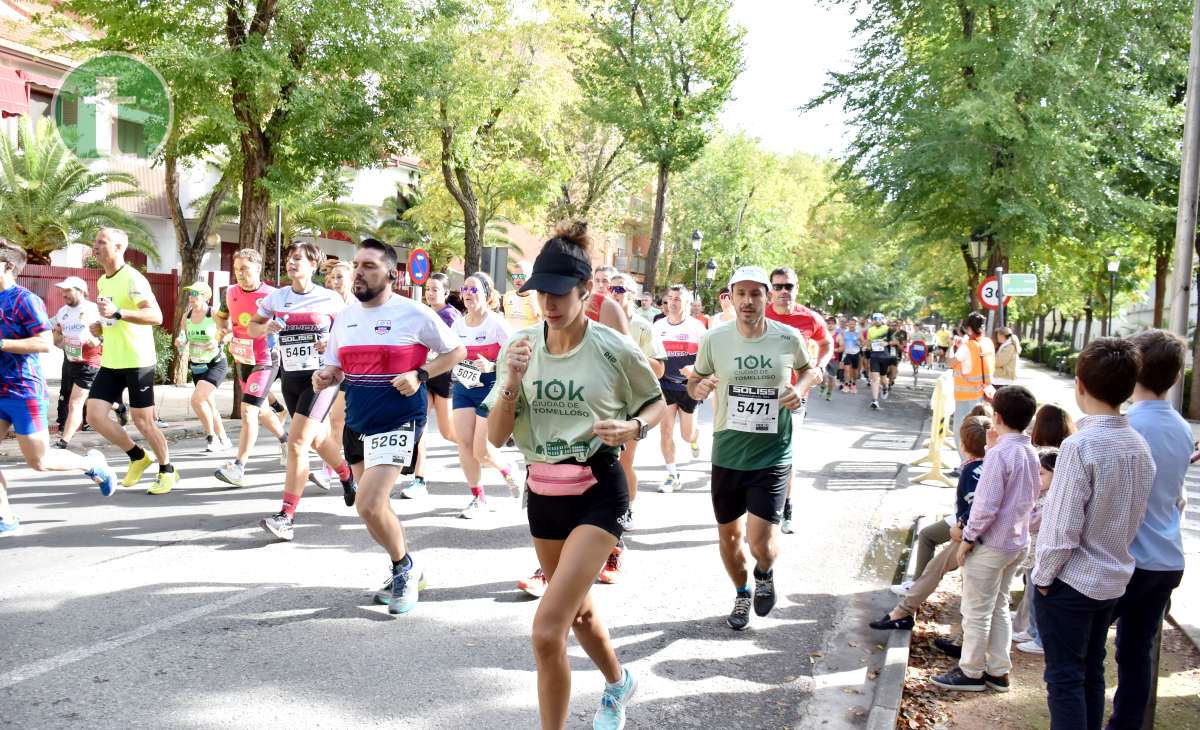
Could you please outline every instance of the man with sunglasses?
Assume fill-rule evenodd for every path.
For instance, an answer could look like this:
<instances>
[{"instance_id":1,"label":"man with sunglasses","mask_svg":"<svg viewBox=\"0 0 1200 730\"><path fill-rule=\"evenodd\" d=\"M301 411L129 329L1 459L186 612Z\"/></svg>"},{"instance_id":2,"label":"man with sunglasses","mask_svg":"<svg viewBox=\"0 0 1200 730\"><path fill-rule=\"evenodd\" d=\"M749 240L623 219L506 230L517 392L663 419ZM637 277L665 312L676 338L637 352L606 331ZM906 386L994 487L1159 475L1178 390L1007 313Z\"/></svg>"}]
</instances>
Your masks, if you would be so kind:
<instances>
[{"instance_id":1,"label":"man with sunglasses","mask_svg":"<svg viewBox=\"0 0 1200 730\"><path fill-rule=\"evenodd\" d=\"M536 324L541 320L541 313L538 306L537 299L528 292L521 293L521 289L527 281L531 271L531 265L525 261L517 261L516 270L511 275L513 290L505 293L502 298L502 305L504 317L510 328L514 331Z\"/></svg>"},{"instance_id":2,"label":"man with sunglasses","mask_svg":"<svg viewBox=\"0 0 1200 730\"><path fill-rule=\"evenodd\" d=\"M771 272L771 304L766 309L767 318L793 327L809 342L816 344L814 363L817 372L822 372L833 355L833 341L821 315L811 309L796 302L796 286L798 281L796 272L789 267L780 267ZM792 512L791 493L794 477L790 475L780 532L792 534ZM805 419L807 398L795 413L795 428L792 435L799 433Z\"/></svg>"}]
</instances>

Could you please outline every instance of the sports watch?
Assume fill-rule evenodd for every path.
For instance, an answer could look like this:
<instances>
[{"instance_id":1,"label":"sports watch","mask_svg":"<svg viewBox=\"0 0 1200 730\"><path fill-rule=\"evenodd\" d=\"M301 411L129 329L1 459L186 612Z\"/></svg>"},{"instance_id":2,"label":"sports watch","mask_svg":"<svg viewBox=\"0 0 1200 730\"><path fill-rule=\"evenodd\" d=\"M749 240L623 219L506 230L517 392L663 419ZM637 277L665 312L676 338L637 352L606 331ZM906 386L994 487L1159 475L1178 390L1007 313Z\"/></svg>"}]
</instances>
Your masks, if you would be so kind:
<instances>
[{"instance_id":1,"label":"sports watch","mask_svg":"<svg viewBox=\"0 0 1200 730\"><path fill-rule=\"evenodd\" d=\"M415 371L417 379L421 383L425 383L428 381L429 375L427 371L424 368L418 367Z\"/></svg>"},{"instance_id":2,"label":"sports watch","mask_svg":"<svg viewBox=\"0 0 1200 730\"><path fill-rule=\"evenodd\" d=\"M631 420L637 423L639 428L636 438L634 439L639 441L645 439L649 432L650 428L646 421L639 417L635 416Z\"/></svg>"}]
</instances>

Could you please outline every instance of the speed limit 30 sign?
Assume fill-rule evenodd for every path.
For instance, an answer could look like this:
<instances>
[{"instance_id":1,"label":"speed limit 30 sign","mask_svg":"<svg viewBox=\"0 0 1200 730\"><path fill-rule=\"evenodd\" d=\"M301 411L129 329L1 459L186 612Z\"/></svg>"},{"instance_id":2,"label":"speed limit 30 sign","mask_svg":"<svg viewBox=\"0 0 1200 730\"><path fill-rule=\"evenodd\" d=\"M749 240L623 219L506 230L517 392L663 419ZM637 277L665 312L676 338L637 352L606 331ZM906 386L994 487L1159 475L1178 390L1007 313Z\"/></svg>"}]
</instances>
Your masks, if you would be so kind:
<instances>
[{"instance_id":1,"label":"speed limit 30 sign","mask_svg":"<svg viewBox=\"0 0 1200 730\"><path fill-rule=\"evenodd\" d=\"M980 282L977 291L977 297L982 306L993 311L999 309L999 285L998 278L994 275L986 278ZM1011 302L1012 296L1006 296L1004 303L1007 307Z\"/></svg>"}]
</instances>

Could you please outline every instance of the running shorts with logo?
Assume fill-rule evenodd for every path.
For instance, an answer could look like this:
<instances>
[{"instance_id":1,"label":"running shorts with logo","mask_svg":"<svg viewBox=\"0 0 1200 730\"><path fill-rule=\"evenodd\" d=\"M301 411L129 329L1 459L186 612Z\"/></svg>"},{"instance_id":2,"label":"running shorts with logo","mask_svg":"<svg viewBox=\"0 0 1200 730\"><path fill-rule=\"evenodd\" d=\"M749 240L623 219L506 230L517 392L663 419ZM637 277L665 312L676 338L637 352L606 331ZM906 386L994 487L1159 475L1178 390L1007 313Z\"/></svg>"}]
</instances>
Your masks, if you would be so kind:
<instances>
[{"instance_id":1,"label":"running shorts with logo","mask_svg":"<svg viewBox=\"0 0 1200 730\"><path fill-rule=\"evenodd\" d=\"M262 282L255 290L247 291L236 283L226 288L219 314L229 322L231 337L228 347L233 360L234 376L239 382L242 393L242 403L260 408L266 400L270 389L279 372L279 360L266 337L251 338L248 328L258 306L258 302L275 291L274 287Z\"/></svg>"},{"instance_id":2,"label":"running shorts with logo","mask_svg":"<svg viewBox=\"0 0 1200 730\"><path fill-rule=\"evenodd\" d=\"M614 451L602 450L593 455L585 464L597 482L581 494L568 496L548 496L529 491L527 512L531 536L537 539L554 540L565 540L575 528L581 525L595 526L618 538L624 533L620 521L628 508L628 488L624 472Z\"/></svg>"},{"instance_id":3,"label":"running shorts with logo","mask_svg":"<svg viewBox=\"0 0 1200 730\"><path fill-rule=\"evenodd\" d=\"M348 464L358 464L365 462L365 436L353 430L353 429L346 425L343 429L342 443L343 453ZM415 467L421 451L421 438L423 434L424 426L414 428L413 435L414 442L413 451L413 457L409 464L401 468L401 475L407 475L414 473ZM380 433L399 429L405 424L397 424L396 429L389 429Z\"/></svg>"},{"instance_id":4,"label":"running shorts with logo","mask_svg":"<svg viewBox=\"0 0 1200 730\"><path fill-rule=\"evenodd\" d=\"M480 358L495 363L501 349L509 340L510 328L502 316L493 312L488 312L480 326L470 326L465 318L456 320L451 329L467 351L467 357L451 371L454 380L453 389L453 410L472 408L477 416L486 418L488 412L482 406L496 382L496 372L480 372L473 363Z\"/></svg>"},{"instance_id":5,"label":"running shorts with logo","mask_svg":"<svg viewBox=\"0 0 1200 730\"><path fill-rule=\"evenodd\" d=\"M404 297L393 295L381 305L367 308L357 301L351 304L339 314L333 325L324 355L325 364L341 369L344 376L341 386L346 395L345 424L343 444L347 461L352 464L364 463L366 459L364 438L411 428L418 441L426 422L427 388L422 383L412 395L404 395L391 384L398 375L413 371L426 363L430 352L440 355L455 350L459 345L458 339L433 311ZM413 459L403 470L407 474L415 462L416 444Z\"/></svg>"},{"instance_id":6,"label":"running shorts with logo","mask_svg":"<svg viewBox=\"0 0 1200 730\"><path fill-rule=\"evenodd\" d=\"M701 341L695 367L698 377L716 376L718 384L715 394L712 461L713 471L712 498L717 521L723 524L749 511L765 520L778 523L792 458L792 436L797 416L779 404L781 391L790 385L793 375L809 368L810 358L804 338L795 328L769 319L763 336L753 339L745 338L736 327L724 327L709 331Z\"/></svg>"},{"instance_id":7,"label":"running shorts with logo","mask_svg":"<svg viewBox=\"0 0 1200 730\"><path fill-rule=\"evenodd\" d=\"M122 368L114 368L102 367L97 374L90 391L89 398L109 403L121 403L125 390L129 392L128 405L132 408L152 408L155 404L154 384L156 367L151 365L146 367Z\"/></svg>"},{"instance_id":8,"label":"running shorts with logo","mask_svg":"<svg viewBox=\"0 0 1200 730\"><path fill-rule=\"evenodd\" d=\"M327 388L318 394L312 390L312 374L323 365L321 355L317 349L318 344L327 338L335 317L345 306L341 299L324 287L313 285L308 292L299 293L290 287L275 290L258 301L257 314L261 317L278 321L283 326L278 335L282 360L281 387L285 405L293 417L300 415L320 422L327 416L334 403L338 388Z\"/></svg>"},{"instance_id":9,"label":"running shorts with logo","mask_svg":"<svg viewBox=\"0 0 1200 730\"><path fill-rule=\"evenodd\" d=\"M0 421L6 421L11 424L14 432L20 436L26 436L48 430L48 400L26 399L11 397L0 396Z\"/></svg>"},{"instance_id":10,"label":"running shorts with logo","mask_svg":"<svg viewBox=\"0 0 1200 730\"><path fill-rule=\"evenodd\" d=\"M90 390L99 371L99 367L91 365L85 362L68 362L64 362L64 381L61 385L63 389L79 388L83 390Z\"/></svg>"},{"instance_id":11,"label":"running shorts with logo","mask_svg":"<svg viewBox=\"0 0 1200 730\"><path fill-rule=\"evenodd\" d=\"M700 340L707 331L702 322L691 316L686 316L679 324L671 324L669 317L662 317L652 324L653 333L660 338L667 355L663 377L659 379L665 402L669 406L676 406L685 413L693 413L698 403L687 394L687 377L681 370L694 366Z\"/></svg>"}]
</instances>

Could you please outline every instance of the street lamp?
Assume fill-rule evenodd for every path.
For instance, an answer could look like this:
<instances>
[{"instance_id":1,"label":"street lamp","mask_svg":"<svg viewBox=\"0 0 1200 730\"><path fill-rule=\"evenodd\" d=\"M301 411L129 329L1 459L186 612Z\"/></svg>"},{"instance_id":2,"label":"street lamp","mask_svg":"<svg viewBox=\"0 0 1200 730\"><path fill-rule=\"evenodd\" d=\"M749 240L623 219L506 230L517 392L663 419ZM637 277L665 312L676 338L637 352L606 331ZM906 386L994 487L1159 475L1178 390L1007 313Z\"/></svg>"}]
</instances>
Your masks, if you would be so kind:
<instances>
[{"instance_id":1,"label":"street lamp","mask_svg":"<svg viewBox=\"0 0 1200 730\"><path fill-rule=\"evenodd\" d=\"M707 287L711 287L718 269L718 263L715 258L711 258L706 262L705 278Z\"/></svg>"},{"instance_id":2,"label":"street lamp","mask_svg":"<svg viewBox=\"0 0 1200 730\"><path fill-rule=\"evenodd\" d=\"M1119 258L1116 252L1110 254L1107 263L1107 271L1109 272L1110 284L1110 288L1108 300L1108 312L1105 336L1111 336L1112 330L1112 324L1113 300L1115 292L1115 285L1117 273L1119 269Z\"/></svg>"},{"instance_id":3,"label":"street lamp","mask_svg":"<svg viewBox=\"0 0 1200 730\"><path fill-rule=\"evenodd\" d=\"M693 267L693 282L692 290L694 294L697 290L698 264L698 255L700 251L703 238L702 232L698 229L694 229L691 237L694 256Z\"/></svg>"}]
</instances>

